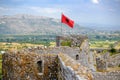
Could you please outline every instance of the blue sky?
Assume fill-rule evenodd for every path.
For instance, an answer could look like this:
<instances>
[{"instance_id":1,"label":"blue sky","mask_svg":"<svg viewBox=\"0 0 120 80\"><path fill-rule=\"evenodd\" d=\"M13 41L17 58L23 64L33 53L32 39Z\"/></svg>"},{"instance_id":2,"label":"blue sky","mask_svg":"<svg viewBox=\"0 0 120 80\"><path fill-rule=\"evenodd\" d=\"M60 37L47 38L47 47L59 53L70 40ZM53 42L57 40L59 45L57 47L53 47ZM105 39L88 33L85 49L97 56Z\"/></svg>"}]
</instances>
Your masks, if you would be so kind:
<instances>
[{"instance_id":1,"label":"blue sky","mask_svg":"<svg viewBox=\"0 0 120 80\"><path fill-rule=\"evenodd\" d=\"M87 23L94 24L111 25L120 26L120 0L0 0L0 15L6 15L23 14L29 14L33 15L44 16L56 18L60 19L61 18L61 14L62 12L69 17L75 21L76 23L81 24L89 24Z\"/></svg>"}]
</instances>

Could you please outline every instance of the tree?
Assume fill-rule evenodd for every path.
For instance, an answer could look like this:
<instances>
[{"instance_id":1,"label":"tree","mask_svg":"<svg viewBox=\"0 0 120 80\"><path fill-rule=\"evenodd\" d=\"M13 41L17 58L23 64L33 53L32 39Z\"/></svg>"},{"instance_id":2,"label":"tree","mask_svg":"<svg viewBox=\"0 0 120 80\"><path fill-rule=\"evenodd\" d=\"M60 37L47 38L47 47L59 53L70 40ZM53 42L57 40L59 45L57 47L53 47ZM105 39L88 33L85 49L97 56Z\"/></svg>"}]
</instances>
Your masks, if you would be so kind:
<instances>
[{"instance_id":1,"label":"tree","mask_svg":"<svg viewBox=\"0 0 120 80\"><path fill-rule=\"evenodd\" d=\"M110 50L111 54L112 55L116 54L116 49L115 48L111 48Z\"/></svg>"},{"instance_id":2,"label":"tree","mask_svg":"<svg viewBox=\"0 0 120 80\"><path fill-rule=\"evenodd\" d=\"M116 51L116 49L112 48L111 48L110 52L113 53L117 52Z\"/></svg>"}]
</instances>

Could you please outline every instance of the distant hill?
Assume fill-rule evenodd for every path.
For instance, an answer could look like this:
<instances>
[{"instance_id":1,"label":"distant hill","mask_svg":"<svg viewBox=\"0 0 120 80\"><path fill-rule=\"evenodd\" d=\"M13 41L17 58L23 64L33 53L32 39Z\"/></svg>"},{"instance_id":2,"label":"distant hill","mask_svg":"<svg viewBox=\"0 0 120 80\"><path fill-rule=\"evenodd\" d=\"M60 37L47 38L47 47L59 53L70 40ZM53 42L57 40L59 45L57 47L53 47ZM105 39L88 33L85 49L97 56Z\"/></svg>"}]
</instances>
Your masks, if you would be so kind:
<instances>
[{"instance_id":1,"label":"distant hill","mask_svg":"<svg viewBox=\"0 0 120 80\"><path fill-rule=\"evenodd\" d=\"M61 24L59 19L50 18L41 16L25 15L13 15L9 16L5 15L7 16L0 16L0 34L60 34L61 32ZM67 26L63 24L62 27L62 29L65 35L67 33L73 34L71 33L86 34L89 30L91 31L90 29L83 27L77 24L76 23L73 29L72 29Z\"/></svg>"},{"instance_id":2,"label":"distant hill","mask_svg":"<svg viewBox=\"0 0 120 80\"><path fill-rule=\"evenodd\" d=\"M94 29L100 31L120 31L120 25L114 25L104 24L92 23L88 23L84 24L86 23L82 24L87 28Z\"/></svg>"}]
</instances>

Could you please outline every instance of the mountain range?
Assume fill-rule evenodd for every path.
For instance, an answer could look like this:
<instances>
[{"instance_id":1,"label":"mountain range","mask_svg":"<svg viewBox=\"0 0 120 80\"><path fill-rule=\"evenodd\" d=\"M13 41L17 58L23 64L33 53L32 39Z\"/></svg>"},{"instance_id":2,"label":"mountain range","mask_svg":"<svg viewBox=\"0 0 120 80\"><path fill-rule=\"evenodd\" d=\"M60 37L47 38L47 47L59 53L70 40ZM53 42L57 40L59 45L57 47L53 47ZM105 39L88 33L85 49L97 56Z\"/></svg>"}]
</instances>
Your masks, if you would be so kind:
<instances>
[{"instance_id":1,"label":"mountain range","mask_svg":"<svg viewBox=\"0 0 120 80\"><path fill-rule=\"evenodd\" d=\"M89 29L88 29L77 24L76 23L73 29L64 24L61 23L59 19L57 19L41 16L25 15L13 15L9 16L11 15L7 16L9 15L3 15L5 16L0 16L0 34L58 34L65 33L63 34L71 33L69 34L76 33L83 33L88 32ZM62 33L61 31L62 28Z\"/></svg>"},{"instance_id":2,"label":"mountain range","mask_svg":"<svg viewBox=\"0 0 120 80\"><path fill-rule=\"evenodd\" d=\"M104 27L101 28L97 26L100 26L98 25L94 26L85 24L88 26L81 26L78 24L76 22L73 29L64 24L62 24L60 19L56 19L43 16L36 16L24 14L19 14L21 15L4 15L0 16L0 34L42 34L40 35L45 34L62 34L60 33L65 34L88 34L94 32L96 30L101 30L99 29L103 30L106 29L110 30L108 28ZM112 27L111 27L111 29L116 29ZM120 29L117 28L117 30L120 30Z\"/></svg>"}]
</instances>

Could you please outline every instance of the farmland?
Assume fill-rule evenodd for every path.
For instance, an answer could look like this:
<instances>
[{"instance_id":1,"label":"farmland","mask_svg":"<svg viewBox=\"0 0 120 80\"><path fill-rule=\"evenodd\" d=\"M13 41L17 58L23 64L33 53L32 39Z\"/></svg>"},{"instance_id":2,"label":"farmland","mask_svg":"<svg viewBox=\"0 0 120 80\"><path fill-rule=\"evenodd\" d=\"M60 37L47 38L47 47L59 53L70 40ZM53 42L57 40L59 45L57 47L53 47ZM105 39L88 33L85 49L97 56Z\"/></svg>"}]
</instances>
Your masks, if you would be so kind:
<instances>
[{"instance_id":1,"label":"farmland","mask_svg":"<svg viewBox=\"0 0 120 80\"><path fill-rule=\"evenodd\" d=\"M115 42L118 42L116 41L110 41L106 40L108 41L90 41L90 48L109 48L113 47Z\"/></svg>"}]
</instances>

